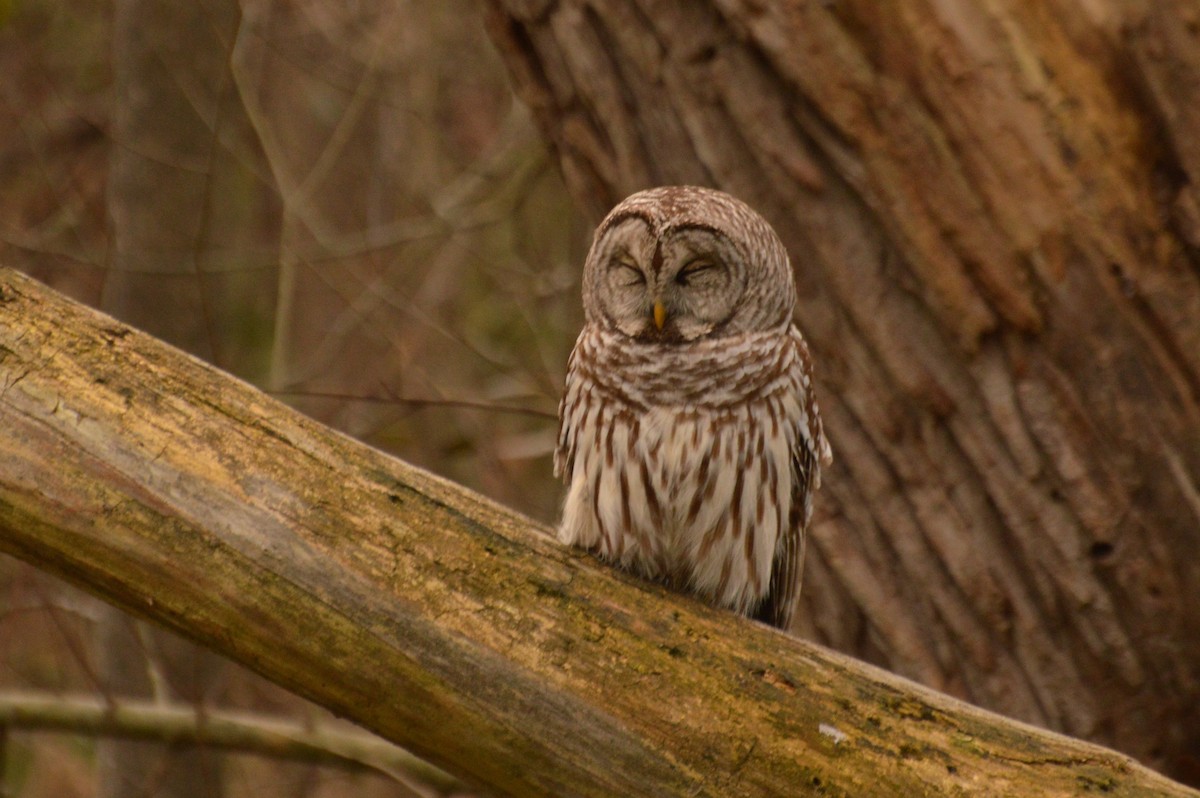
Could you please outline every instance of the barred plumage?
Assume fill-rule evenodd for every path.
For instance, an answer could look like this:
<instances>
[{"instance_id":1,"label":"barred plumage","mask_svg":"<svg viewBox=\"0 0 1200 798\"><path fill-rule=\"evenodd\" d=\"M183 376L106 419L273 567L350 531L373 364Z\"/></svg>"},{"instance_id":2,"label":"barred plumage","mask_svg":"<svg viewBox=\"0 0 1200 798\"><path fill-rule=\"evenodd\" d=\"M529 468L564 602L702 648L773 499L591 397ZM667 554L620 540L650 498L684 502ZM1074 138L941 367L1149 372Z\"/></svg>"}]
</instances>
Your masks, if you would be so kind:
<instances>
[{"instance_id":1,"label":"barred plumage","mask_svg":"<svg viewBox=\"0 0 1200 798\"><path fill-rule=\"evenodd\" d=\"M789 626L798 594L806 528L822 465L832 459L813 396L809 350L791 320L794 288L786 253L770 226L748 207L721 192L691 187L668 187L637 193L616 207L599 227L584 271L584 300L587 322L570 357L554 469L569 485L558 536L566 543L585 547L620 566L781 627Z\"/></svg>"}]
</instances>

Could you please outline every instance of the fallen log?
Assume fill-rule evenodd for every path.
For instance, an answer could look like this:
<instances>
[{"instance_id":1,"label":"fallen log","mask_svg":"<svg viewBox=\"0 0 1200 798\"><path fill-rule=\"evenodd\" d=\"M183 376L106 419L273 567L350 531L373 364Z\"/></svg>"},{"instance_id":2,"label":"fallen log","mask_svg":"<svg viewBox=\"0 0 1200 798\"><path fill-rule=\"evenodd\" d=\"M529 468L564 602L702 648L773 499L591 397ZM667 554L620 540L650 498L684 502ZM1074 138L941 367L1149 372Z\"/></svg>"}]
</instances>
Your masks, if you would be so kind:
<instances>
[{"instance_id":1,"label":"fallen log","mask_svg":"<svg viewBox=\"0 0 1200 798\"><path fill-rule=\"evenodd\" d=\"M191 356L56 294L25 276L0 268L0 548L195 640L418 754L457 777L512 795L879 795L1198 795L1115 752L1000 717L833 652L622 575L551 540L537 524L466 490L341 435Z\"/></svg>"}]
</instances>

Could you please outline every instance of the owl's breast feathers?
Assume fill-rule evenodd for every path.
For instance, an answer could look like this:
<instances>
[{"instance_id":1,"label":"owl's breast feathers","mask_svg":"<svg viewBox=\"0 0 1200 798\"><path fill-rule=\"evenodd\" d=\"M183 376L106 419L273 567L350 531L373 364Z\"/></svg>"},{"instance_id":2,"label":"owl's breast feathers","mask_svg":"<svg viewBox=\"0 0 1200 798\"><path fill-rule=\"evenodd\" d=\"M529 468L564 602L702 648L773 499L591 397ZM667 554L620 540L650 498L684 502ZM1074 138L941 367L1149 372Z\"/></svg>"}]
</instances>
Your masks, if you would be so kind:
<instances>
[{"instance_id":1,"label":"owl's breast feathers","mask_svg":"<svg viewBox=\"0 0 1200 798\"><path fill-rule=\"evenodd\" d=\"M811 386L811 366L806 344L795 327L680 345L644 344L589 325L582 333L570 358L554 470L569 486L558 537L643 574L698 593L712 602L747 614L786 597L785 606L768 614L789 620L798 586L803 531L811 511L810 493L819 485L819 466L832 460ZM784 577L798 584L774 584Z\"/></svg>"}]
</instances>

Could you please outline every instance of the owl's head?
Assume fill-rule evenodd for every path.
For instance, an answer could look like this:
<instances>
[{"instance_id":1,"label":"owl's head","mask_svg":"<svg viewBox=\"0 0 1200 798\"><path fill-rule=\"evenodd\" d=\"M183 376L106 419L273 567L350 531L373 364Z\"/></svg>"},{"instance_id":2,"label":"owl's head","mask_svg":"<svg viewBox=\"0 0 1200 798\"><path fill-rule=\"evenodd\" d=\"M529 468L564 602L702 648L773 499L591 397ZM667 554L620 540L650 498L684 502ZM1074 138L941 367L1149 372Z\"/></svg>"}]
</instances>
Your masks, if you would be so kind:
<instances>
[{"instance_id":1,"label":"owl's head","mask_svg":"<svg viewBox=\"0 0 1200 798\"><path fill-rule=\"evenodd\" d=\"M597 228L583 274L583 300L587 321L643 342L679 343L784 328L791 322L794 305L794 283L786 251L770 225L746 204L721 191L691 186L668 186L637 192L618 204Z\"/></svg>"}]
</instances>

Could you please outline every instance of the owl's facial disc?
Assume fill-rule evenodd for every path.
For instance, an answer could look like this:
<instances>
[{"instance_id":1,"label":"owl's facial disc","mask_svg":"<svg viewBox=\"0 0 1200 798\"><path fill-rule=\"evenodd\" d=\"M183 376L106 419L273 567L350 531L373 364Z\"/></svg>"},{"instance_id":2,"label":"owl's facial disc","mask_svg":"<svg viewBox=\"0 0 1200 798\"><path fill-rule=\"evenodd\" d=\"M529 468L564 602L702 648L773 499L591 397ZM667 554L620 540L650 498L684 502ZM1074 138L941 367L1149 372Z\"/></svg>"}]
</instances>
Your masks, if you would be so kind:
<instances>
[{"instance_id":1,"label":"owl's facial disc","mask_svg":"<svg viewBox=\"0 0 1200 798\"><path fill-rule=\"evenodd\" d=\"M663 231L656 238L644 220L634 217L620 222L609 229L605 238L606 247L595 253L596 259L592 266L597 269L599 310L609 324L627 336L645 342L682 343L714 335L733 313L742 296L736 264L740 262L729 241L709 227L698 225L681 226Z\"/></svg>"}]
</instances>

